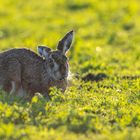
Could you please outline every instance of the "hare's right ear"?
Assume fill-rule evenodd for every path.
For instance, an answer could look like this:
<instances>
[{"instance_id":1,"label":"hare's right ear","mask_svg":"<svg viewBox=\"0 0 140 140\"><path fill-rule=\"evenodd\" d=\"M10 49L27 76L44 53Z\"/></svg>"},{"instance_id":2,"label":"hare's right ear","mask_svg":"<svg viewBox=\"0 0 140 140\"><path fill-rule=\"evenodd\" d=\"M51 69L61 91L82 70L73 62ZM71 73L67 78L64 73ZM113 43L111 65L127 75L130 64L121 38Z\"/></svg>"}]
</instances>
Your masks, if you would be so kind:
<instances>
[{"instance_id":1,"label":"hare's right ear","mask_svg":"<svg viewBox=\"0 0 140 140\"><path fill-rule=\"evenodd\" d=\"M47 58L48 58L49 54L49 53L51 50L51 49L45 46L38 46L38 52L40 55L41 56Z\"/></svg>"},{"instance_id":2,"label":"hare's right ear","mask_svg":"<svg viewBox=\"0 0 140 140\"><path fill-rule=\"evenodd\" d=\"M69 32L59 41L57 48L57 49L63 53L64 55L70 48L72 43L73 37L73 33L74 35L73 31L73 30Z\"/></svg>"}]
</instances>

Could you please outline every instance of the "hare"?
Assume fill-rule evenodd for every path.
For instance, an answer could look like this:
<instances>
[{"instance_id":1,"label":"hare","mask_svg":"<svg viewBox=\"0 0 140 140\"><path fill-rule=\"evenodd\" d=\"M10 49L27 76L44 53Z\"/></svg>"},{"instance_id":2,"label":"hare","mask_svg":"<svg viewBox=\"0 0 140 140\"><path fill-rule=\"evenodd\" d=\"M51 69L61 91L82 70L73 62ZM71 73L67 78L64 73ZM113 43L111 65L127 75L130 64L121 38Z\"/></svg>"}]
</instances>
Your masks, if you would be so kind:
<instances>
[{"instance_id":1,"label":"hare","mask_svg":"<svg viewBox=\"0 0 140 140\"><path fill-rule=\"evenodd\" d=\"M30 97L34 96L34 94L38 92L45 96L47 98L49 98L49 91L50 87L55 86L58 88L61 88L64 92L67 87L67 81L69 70L68 60L66 56L66 52L70 49L72 43L73 37L73 31L70 31L60 40L57 46L57 50L53 51L49 47L43 46L38 46L38 51L39 55L32 51L28 49L23 48L19 49L13 49L3 52L0 53L0 87L8 93L18 95L22 97Z\"/></svg>"}]
</instances>

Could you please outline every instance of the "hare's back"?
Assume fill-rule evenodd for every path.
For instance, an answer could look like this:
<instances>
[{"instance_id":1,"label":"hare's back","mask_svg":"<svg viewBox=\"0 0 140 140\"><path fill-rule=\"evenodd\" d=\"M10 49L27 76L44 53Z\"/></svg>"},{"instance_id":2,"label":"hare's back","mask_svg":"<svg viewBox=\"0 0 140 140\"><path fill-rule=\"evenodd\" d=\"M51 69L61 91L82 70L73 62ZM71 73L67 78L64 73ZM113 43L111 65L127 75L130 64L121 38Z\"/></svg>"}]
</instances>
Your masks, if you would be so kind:
<instances>
[{"instance_id":1,"label":"hare's back","mask_svg":"<svg viewBox=\"0 0 140 140\"><path fill-rule=\"evenodd\" d=\"M22 64L23 61L30 62L28 61L32 62L31 61L37 62L35 61L43 61L43 60L39 55L32 51L28 49L22 48L20 49L11 49L0 53L0 62L4 60L15 59L19 60Z\"/></svg>"},{"instance_id":2,"label":"hare's back","mask_svg":"<svg viewBox=\"0 0 140 140\"><path fill-rule=\"evenodd\" d=\"M40 71L42 70L43 59L35 53L27 49L13 49L0 53L0 86L3 81L12 79L13 81L20 80L22 76L23 83L27 78L29 82L36 81L38 80L41 73Z\"/></svg>"}]
</instances>

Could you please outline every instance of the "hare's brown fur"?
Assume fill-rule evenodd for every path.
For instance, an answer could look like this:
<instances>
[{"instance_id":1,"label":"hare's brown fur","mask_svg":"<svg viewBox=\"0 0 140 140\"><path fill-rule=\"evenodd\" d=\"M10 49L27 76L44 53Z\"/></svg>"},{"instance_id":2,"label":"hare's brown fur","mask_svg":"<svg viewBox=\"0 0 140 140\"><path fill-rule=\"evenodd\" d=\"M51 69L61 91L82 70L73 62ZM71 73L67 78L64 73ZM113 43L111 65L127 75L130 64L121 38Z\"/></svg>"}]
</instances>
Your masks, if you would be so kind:
<instances>
[{"instance_id":1,"label":"hare's brown fur","mask_svg":"<svg viewBox=\"0 0 140 140\"><path fill-rule=\"evenodd\" d=\"M57 84L61 82L55 81L52 82L51 78L50 80L50 76L47 67L46 69L44 63L45 63L44 59L35 53L29 50L25 49L14 49L7 51L0 54L0 85L8 92L11 90L12 86L12 81L15 82L16 87L15 92L17 92L23 88L26 93L30 94L31 97L35 92L39 92L44 93L48 92L50 86L57 86L57 85L61 87L61 86ZM63 80L62 82L63 82L66 84ZM64 86L63 83L62 86Z\"/></svg>"},{"instance_id":2,"label":"hare's brown fur","mask_svg":"<svg viewBox=\"0 0 140 140\"><path fill-rule=\"evenodd\" d=\"M31 96L31 97L37 92L44 94L44 96L48 97L48 95L50 87L55 86L64 90L66 89L67 85L68 66L67 61L65 54L66 52L70 47L72 41L73 31L67 33L64 38L60 41L57 48L59 50L55 51L51 51L51 49L47 47L41 46L38 48L40 56L31 50L22 48L23 49L13 49L3 52L0 53L0 87L11 94L15 93L21 96ZM62 59L58 59L59 56ZM63 59L64 57L64 61L60 61Z\"/></svg>"}]
</instances>

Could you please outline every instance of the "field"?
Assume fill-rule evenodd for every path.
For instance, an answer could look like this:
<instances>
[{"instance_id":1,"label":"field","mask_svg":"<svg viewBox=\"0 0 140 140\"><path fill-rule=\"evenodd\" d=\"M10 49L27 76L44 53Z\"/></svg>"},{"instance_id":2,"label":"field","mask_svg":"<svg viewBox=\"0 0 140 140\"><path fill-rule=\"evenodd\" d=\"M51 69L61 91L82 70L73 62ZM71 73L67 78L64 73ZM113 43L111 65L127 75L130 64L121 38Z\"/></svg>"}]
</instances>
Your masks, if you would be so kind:
<instances>
[{"instance_id":1,"label":"field","mask_svg":"<svg viewBox=\"0 0 140 140\"><path fill-rule=\"evenodd\" d=\"M38 96L34 96L31 101L26 101L19 98L11 96L1 90L0 95L0 140L37 140L41 139L52 140L125 140L140 140L140 53L140 0L65 0L32 0L28 1L10 0L0 0L0 51L1 51L11 48L16 48L27 47L37 52L37 46L43 44L44 44L54 49L61 37L67 32L72 29L75 31L75 38L71 49L68 54L71 72L72 74L71 85L63 95L58 89L53 89L51 93L52 100L47 102L43 97Z\"/></svg>"}]
</instances>

